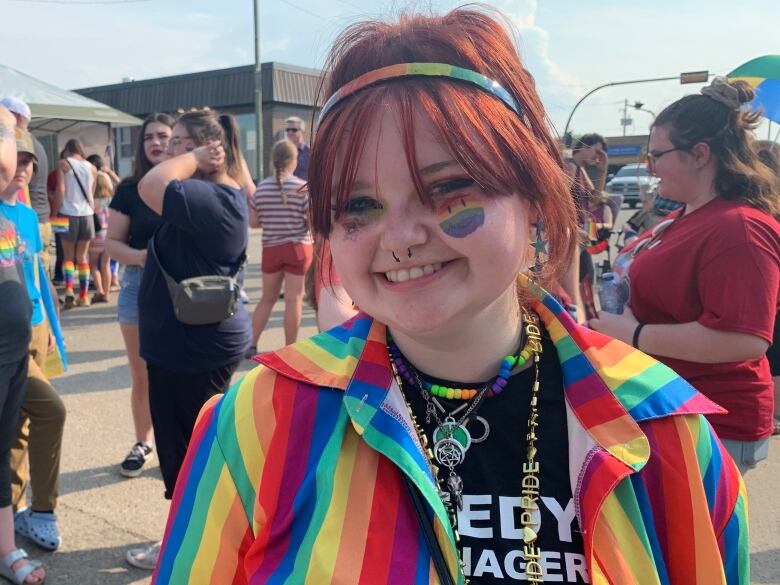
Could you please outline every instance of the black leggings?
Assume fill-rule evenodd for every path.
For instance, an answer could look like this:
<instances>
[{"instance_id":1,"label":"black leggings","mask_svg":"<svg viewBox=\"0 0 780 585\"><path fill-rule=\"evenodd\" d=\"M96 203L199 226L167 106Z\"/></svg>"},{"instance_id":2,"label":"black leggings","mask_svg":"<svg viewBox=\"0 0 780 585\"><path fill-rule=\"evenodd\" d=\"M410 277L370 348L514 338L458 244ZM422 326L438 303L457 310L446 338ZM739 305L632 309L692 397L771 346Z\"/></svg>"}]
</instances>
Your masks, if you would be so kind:
<instances>
[{"instance_id":1,"label":"black leggings","mask_svg":"<svg viewBox=\"0 0 780 585\"><path fill-rule=\"evenodd\" d=\"M0 365L0 507L11 506L10 449L16 437L19 426L20 411L25 395L29 360L29 356L26 352L22 359L14 363Z\"/></svg>"},{"instance_id":2,"label":"black leggings","mask_svg":"<svg viewBox=\"0 0 780 585\"><path fill-rule=\"evenodd\" d=\"M165 499L172 499L176 481L186 453L197 417L204 403L214 395L225 392L229 387L232 376L241 362L240 361L203 373L188 373L176 372L147 363L150 407L158 456L165 487Z\"/></svg>"}]
</instances>

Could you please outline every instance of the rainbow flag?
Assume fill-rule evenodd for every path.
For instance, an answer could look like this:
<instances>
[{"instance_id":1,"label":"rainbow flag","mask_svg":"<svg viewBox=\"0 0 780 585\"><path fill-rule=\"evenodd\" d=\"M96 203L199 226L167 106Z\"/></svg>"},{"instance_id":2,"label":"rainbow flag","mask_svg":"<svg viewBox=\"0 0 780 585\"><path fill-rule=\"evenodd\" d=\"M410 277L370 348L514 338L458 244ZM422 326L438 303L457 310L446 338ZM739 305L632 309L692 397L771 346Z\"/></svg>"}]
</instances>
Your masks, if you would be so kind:
<instances>
[{"instance_id":1,"label":"rainbow flag","mask_svg":"<svg viewBox=\"0 0 780 585\"><path fill-rule=\"evenodd\" d=\"M584 227L589 241L592 242L598 241L598 227L596 222L590 217L586 217Z\"/></svg>"},{"instance_id":2,"label":"rainbow flag","mask_svg":"<svg viewBox=\"0 0 780 585\"><path fill-rule=\"evenodd\" d=\"M66 217L50 217L50 223L53 233L67 233L69 228L69 219Z\"/></svg>"},{"instance_id":3,"label":"rainbow flag","mask_svg":"<svg viewBox=\"0 0 780 585\"><path fill-rule=\"evenodd\" d=\"M55 348L47 354L44 365L44 374L49 379L59 376L68 370L67 354L65 347L64 338L59 320L59 316L56 305L58 301L52 294L49 284L49 278L46 273L41 256L37 254L35 260L37 266L35 276L35 282L41 294L41 299L51 332L55 339ZM24 191L27 196L26 200L18 199L29 207L29 190L26 186ZM55 219L65 221L66 231L68 218L51 218L52 223Z\"/></svg>"},{"instance_id":4,"label":"rainbow flag","mask_svg":"<svg viewBox=\"0 0 780 585\"><path fill-rule=\"evenodd\" d=\"M42 300L48 322L56 343L54 349L47 354L46 360L44 366L44 372L47 378L52 379L62 374L68 370L68 365L67 356L64 339L58 314L56 309L57 299L52 295L50 287L48 285L48 277L45 271L42 260L38 259L38 273L37 277Z\"/></svg>"},{"instance_id":5,"label":"rainbow flag","mask_svg":"<svg viewBox=\"0 0 780 585\"><path fill-rule=\"evenodd\" d=\"M742 65L728 74L727 78L731 81L741 80L747 82L754 90L757 96L747 105L750 109L761 112L763 116L775 122L780 124L780 55L766 55L752 60Z\"/></svg>"}]
</instances>

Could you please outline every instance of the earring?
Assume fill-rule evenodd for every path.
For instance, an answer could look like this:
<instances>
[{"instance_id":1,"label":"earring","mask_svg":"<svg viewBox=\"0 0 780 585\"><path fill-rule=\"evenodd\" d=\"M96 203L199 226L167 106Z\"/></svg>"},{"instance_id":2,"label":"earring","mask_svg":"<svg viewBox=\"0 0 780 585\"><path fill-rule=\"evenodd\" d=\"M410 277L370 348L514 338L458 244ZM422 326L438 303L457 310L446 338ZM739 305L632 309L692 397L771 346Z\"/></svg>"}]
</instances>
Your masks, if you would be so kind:
<instances>
[{"instance_id":1,"label":"earring","mask_svg":"<svg viewBox=\"0 0 780 585\"><path fill-rule=\"evenodd\" d=\"M538 279L543 269L544 263L543 255L547 255L548 253L546 247L547 243L543 236L543 229L544 229L542 220L540 219L534 224L535 232L535 240L531 245L534 249L534 261L530 269L533 279Z\"/></svg>"},{"instance_id":2,"label":"earring","mask_svg":"<svg viewBox=\"0 0 780 585\"><path fill-rule=\"evenodd\" d=\"M410 248L407 249L407 254L408 258L412 259L412 253Z\"/></svg>"},{"instance_id":3,"label":"earring","mask_svg":"<svg viewBox=\"0 0 780 585\"><path fill-rule=\"evenodd\" d=\"M395 261L395 262L399 263L401 262L400 258L396 255L394 251L391 251L391 253Z\"/></svg>"}]
</instances>

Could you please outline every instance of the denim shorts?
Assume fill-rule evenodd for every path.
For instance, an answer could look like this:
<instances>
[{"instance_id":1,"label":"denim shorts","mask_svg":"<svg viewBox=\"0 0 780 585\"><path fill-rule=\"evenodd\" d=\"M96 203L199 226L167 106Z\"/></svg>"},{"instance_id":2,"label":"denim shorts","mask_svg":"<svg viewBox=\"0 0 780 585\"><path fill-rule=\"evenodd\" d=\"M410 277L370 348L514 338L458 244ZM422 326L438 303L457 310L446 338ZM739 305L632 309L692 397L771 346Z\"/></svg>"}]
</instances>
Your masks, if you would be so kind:
<instances>
[{"instance_id":1,"label":"denim shorts","mask_svg":"<svg viewBox=\"0 0 780 585\"><path fill-rule=\"evenodd\" d=\"M138 325L139 316L138 303L138 296L143 268L139 266L125 266L121 280L121 287L118 300L118 320L120 324L134 325Z\"/></svg>"}]
</instances>

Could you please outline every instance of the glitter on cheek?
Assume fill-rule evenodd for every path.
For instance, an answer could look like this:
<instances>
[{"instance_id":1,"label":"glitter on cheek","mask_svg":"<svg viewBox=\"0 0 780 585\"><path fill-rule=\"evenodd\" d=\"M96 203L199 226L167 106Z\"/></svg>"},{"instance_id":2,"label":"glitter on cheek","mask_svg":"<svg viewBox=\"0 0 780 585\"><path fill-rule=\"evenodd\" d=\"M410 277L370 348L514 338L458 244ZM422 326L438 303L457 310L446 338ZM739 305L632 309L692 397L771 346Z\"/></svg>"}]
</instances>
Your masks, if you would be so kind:
<instances>
[{"instance_id":1,"label":"glitter on cheek","mask_svg":"<svg viewBox=\"0 0 780 585\"><path fill-rule=\"evenodd\" d=\"M436 212L440 227L448 236L456 238L463 238L473 233L485 223L485 213L480 198L472 195L454 196L437 206Z\"/></svg>"},{"instance_id":2,"label":"glitter on cheek","mask_svg":"<svg viewBox=\"0 0 780 585\"><path fill-rule=\"evenodd\" d=\"M364 228L366 227L366 222L361 219L354 217L346 217L339 220L338 223L340 227L343 238L350 241L356 241Z\"/></svg>"}]
</instances>

